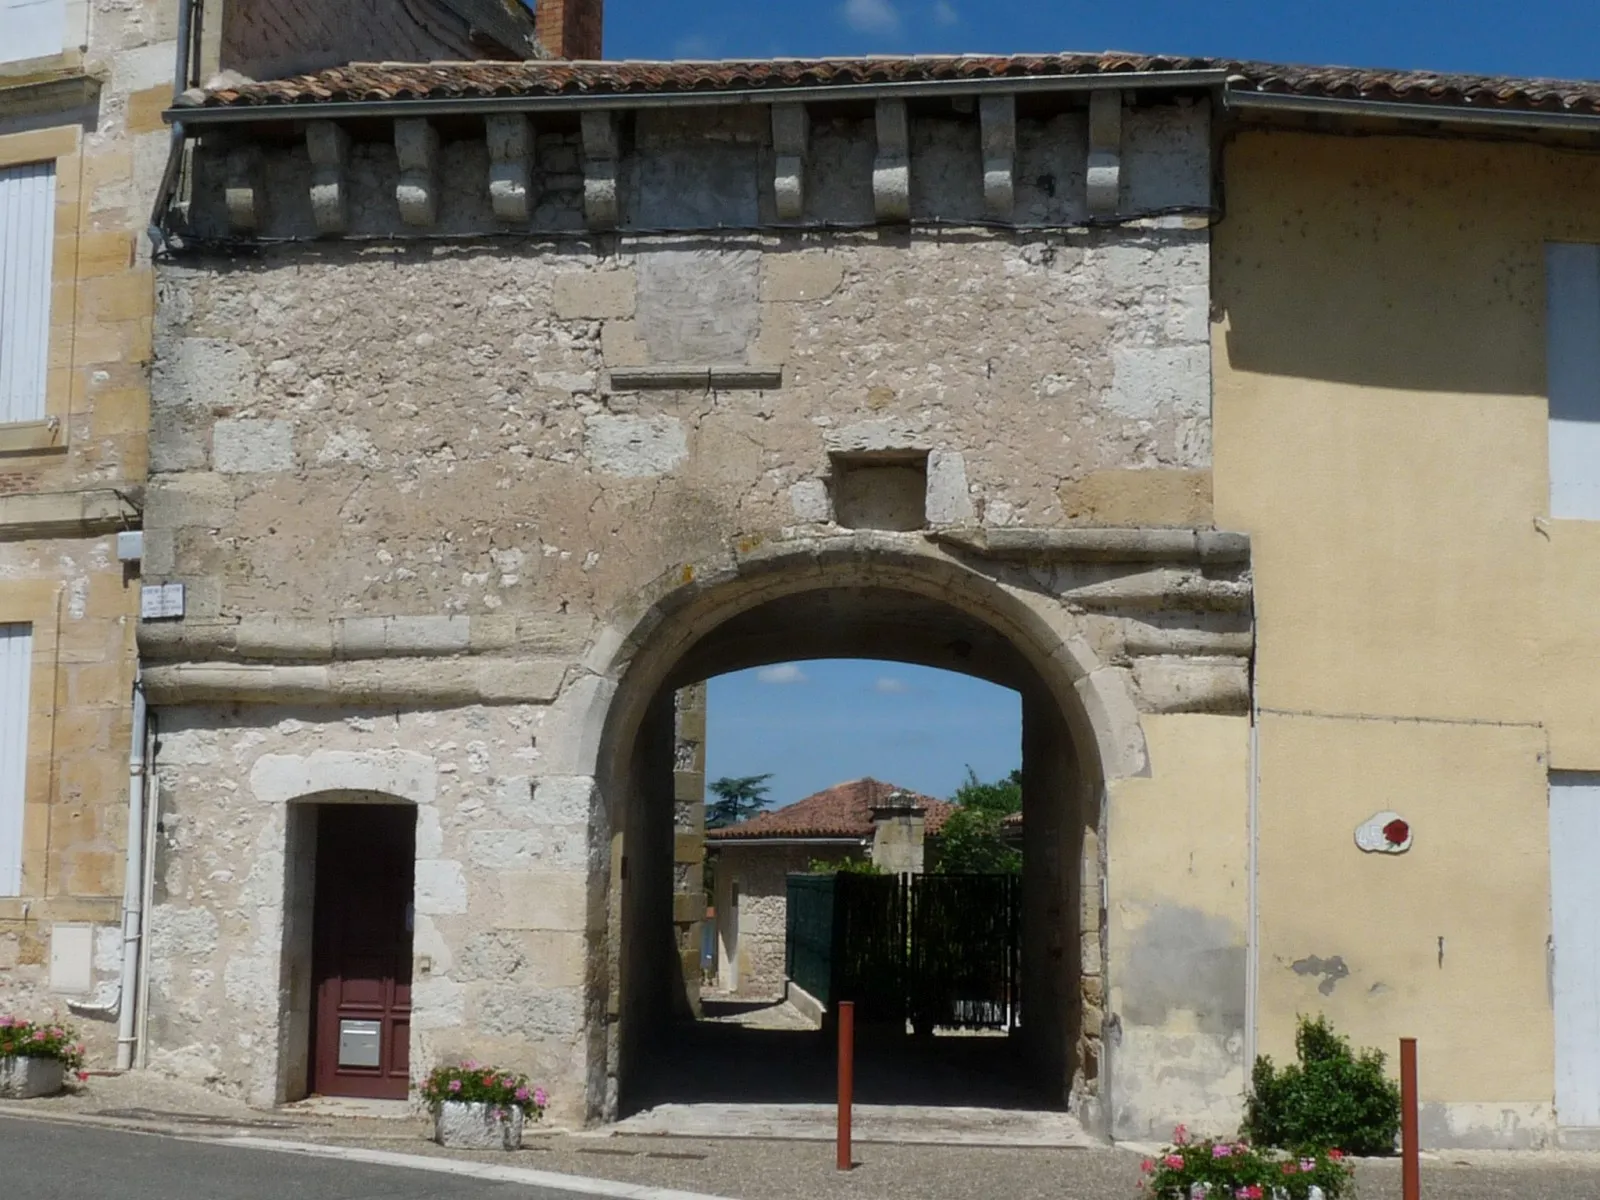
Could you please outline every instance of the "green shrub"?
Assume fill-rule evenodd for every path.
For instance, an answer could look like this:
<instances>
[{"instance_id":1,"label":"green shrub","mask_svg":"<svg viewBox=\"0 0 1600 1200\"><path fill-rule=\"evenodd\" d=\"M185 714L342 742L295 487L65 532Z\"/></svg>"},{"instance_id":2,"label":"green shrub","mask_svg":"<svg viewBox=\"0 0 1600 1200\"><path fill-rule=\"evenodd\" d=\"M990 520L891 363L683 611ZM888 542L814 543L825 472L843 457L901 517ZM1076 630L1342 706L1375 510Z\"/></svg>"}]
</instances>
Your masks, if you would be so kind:
<instances>
[{"instance_id":1,"label":"green shrub","mask_svg":"<svg viewBox=\"0 0 1600 1200\"><path fill-rule=\"evenodd\" d=\"M1384 1074L1385 1055L1373 1048L1354 1053L1349 1042L1320 1017L1300 1019L1296 1040L1298 1064L1277 1069L1266 1055L1256 1059L1252 1074L1253 1093L1247 1103L1245 1131L1253 1143L1296 1151L1333 1146L1356 1155L1385 1155L1393 1153L1400 1122L1401 1099L1398 1087Z\"/></svg>"},{"instance_id":2,"label":"green shrub","mask_svg":"<svg viewBox=\"0 0 1600 1200\"><path fill-rule=\"evenodd\" d=\"M838 874L881 875L885 873L870 859L854 859L846 858L838 860L812 860L807 871L812 874Z\"/></svg>"}]
</instances>

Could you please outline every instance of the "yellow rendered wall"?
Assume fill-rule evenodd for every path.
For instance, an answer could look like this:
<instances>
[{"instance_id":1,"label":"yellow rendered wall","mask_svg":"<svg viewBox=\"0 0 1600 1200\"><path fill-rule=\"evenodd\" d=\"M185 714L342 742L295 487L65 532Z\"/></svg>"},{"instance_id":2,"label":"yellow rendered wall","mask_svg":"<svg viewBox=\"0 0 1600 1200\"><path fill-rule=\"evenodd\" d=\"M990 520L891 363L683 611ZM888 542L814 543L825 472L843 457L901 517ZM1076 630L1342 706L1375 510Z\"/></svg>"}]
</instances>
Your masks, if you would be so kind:
<instances>
[{"instance_id":1,"label":"yellow rendered wall","mask_svg":"<svg viewBox=\"0 0 1600 1200\"><path fill-rule=\"evenodd\" d=\"M1547 769L1600 769L1600 528L1548 519L1543 248L1548 240L1600 240L1600 157L1529 145L1480 141L1248 132L1226 147L1227 215L1214 232L1215 505L1217 525L1252 534L1257 610L1260 723L1260 1048L1289 1053L1296 1013L1326 1011L1360 1042L1393 1051L1402 1034L1421 1038L1423 1100L1459 1105L1550 1104L1553 1058L1548 972L1549 902ZM1412 821L1416 846L1404 856L1369 856L1353 845L1356 826L1384 808Z\"/></svg>"},{"instance_id":2,"label":"yellow rendered wall","mask_svg":"<svg viewBox=\"0 0 1600 1200\"><path fill-rule=\"evenodd\" d=\"M1107 960L1110 1006L1122 1024L1108 1039L1114 1130L1118 1136L1137 1140L1168 1137L1175 1121L1182 1120L1198 1133L1231 1134L1237 1127L1243 1090L1247 933L1247 871L1249 728L1246 718L1188 714L1143 716L1151 773L1111 783L1107 819Z\"/></svg>"}]
</instances>

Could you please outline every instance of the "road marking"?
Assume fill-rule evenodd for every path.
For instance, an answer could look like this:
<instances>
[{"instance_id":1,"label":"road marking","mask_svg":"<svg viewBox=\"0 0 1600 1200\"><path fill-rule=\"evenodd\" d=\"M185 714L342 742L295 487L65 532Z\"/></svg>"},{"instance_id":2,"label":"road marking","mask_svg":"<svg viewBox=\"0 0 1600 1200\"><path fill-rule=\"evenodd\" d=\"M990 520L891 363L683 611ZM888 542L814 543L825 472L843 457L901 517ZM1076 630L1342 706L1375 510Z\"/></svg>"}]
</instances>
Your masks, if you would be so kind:
<instances>
[{"instance_id":1,"label":"road marking","mask_svg":"<svg viewBox=\"0 0 1600 1200\"><path fill-rule=\"evenodd\" d=\"M376 1150L284 1141L275 1139L237 1136L223 1138L185 1139L220 1145L273 1151L377 1165L473 1177L489 1181L522 1184L577 1195L607 1197L617 1200L726 1200L721 1197L517 1167L500 1166L469 1161Z\"/></svg>"}]
</instances>

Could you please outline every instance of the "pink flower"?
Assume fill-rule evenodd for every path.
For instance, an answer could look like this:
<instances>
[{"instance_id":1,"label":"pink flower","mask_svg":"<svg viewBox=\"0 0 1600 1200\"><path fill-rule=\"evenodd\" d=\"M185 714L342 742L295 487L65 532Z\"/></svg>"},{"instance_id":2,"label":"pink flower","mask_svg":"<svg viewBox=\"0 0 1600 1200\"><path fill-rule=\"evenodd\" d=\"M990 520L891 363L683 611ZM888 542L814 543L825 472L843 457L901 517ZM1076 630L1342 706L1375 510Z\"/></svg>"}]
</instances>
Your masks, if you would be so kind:
<instances>
[{"instance_id":1,"label":"pink flower","mask_svg":"<svg viewBox=\"0 0 1600 1200\"><path fill-rule=\"evenodd\" d=\"M463 1065L464 1069L470 1071L478 1069L478 1064L473 1060L467 1060Z\"/></svg>"},{"instance_id":2,"label":"pink flower","mask_svg":"<svg viewBox=\"0 0 1600 1200\"><path fill-rule=\"evenodd\" d=\"M1189 1140L1189 1134L1186 1125L1180 1124L1174 1128L1173 1140L1175 1144L1180 1146L1188 1144Z\"/></svg>"},{"instance_id":3,"label":"pink flower","mask_svg":"<svg viewBox=\"0 0 1600 1200\"><path fill-rule=\"evenodd\" d=\"M1147 1174L1152 1173L1155 1168L1154 1160L1146 1158L1141 1164L1141 1172Z\"/></svg>"},{"instance_id":4,"label":"pink flower","mask_svg":"<svg viewBox=\"0 0 1600 1200\"><path fill-rule=\"evenodd\" d=\"M1235 1190L1235 1196L1240 1200L1260 1200L1263 1194L1260 1185L1250 1185L1245 1187L1241 1187Z\"/></svg>"},{"instance_id":5,"label":"pink flower","mask_svg":"<svg viewBox=\"0 0 1600 1200\"><path fill-rule=\"evenodd\" d=\"M1341 1150L1335 1148L1327 1151L1329 1158L1336 1162L1342 1161L1345 1156Z\"/></svg>"},{"instance_id":6,"label":"pink flower","mask_svg":"<svg viewBox=\"0 0 1600 1200\"><path fill-rule=\"evenodd\" d=\"M491 1073L485 1073L482 1078L482 1082L487 1086L494 1086L495 1082L495 1076Z\"/></svg>"},{"instance_id":7,"label":"pink flower","mask_svg":"<svg viewBox=\"0 0 1600 1200\"><path fill-rule=\"evenodd\" d=\"M1227 1143L1220 1143L1212 1147L1212 1158L1219 1159L1229 1157L1232 1153L1232 1149Z\"/></svg>"},{"instance_id":8,"label":"pink flower","mask_svg":"<svg viewBox=\"0 0 1600 1200\"><path fill-rule=\"evenodd\" d=\"M453 1080L449 1082L448 1088L452 1093L459 1092L461 1089L462 1085L460 1080Z\"/></svg>"},{"instance_id":9,"label":"pink flower","mask_svg":"<svg viewBox=\"0 0 1600 1200\"><path fill-rule=\"evenodd\" d=\"M1299 1170L1304 1173L1309 1173L1315 1171L1317 1165L1314 1159L1302 1159L1299 1164Z\"/></svg>"},{"instance_id":10,"label":"pink flower","mask_svg":"<svg viewBox=\"0 0 1600 1200\"><path fill-rule=\"evenodd\" d=\"M89 1077L89 1073L84 1070L77 1070L76 1075L79 1082L85 1082Z\"/></svg>"},{"instance_id":11,"label":"pink flower","mask_svg":"<svg viewBox=\"0 0 1600 1200\"><path fill-rule=\"evenodd\" d=\"M1185 1162L1181 1155L1166 1155L1163 1161L1166 1166L1173 1169L1183 1169Z\"/></svg>"},{"instance_id":12,"label":"pink flower","mask_svg":"<svg viewBox=\"0 0 1600 1200\"><path fill-rule=\"evenodd\" d=\"M543 1088L535 1088L534 1095L534 1101L537 1106L541 1108L547 1107L548 1099L547 1094Z\"/></svg>"},{"instance_id":13,"label":"pink flower","mask_svg":"<svg viewBox=\"0 0 1600 1200\"><path fill-rule=\"evenodd\" d=\"M525 1102L530 1099L530 1095L529 1090L525 1087L518 1087L515 1093L515 1098L520 1102Z\"/></svg>"}]
</instances>

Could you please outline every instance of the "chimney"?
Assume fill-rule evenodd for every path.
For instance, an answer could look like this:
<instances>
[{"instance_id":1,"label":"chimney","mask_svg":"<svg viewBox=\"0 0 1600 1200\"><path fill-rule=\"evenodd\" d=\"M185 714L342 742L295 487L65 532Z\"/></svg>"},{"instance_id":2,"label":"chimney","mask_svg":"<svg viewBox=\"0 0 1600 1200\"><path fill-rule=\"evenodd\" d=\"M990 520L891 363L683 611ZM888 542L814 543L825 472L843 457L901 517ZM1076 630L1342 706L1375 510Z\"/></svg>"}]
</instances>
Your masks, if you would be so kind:
<instances>
[{"instance_id":1,"label":"chimney","mask_svg":"<svg viewBox=\"0 0 1600 1200\"><path fill-rule=\"evenodd\" d=\"M602 58L603 22L603 0L537 0L535 11L536 39L552 58L560 60L598 60Z\"/></svg>"},{"instance_id":2,"label":"chimney","mask_svg":"<svg viewBox=\"0 0 1600 1200\"><path fill-rule=\"evenodd\" d=\"M870 809L874 830L871 860L884 874L922 874L924 869L925 812L911 795L902 791L895 791Z\"/></svg>"}]
</instances>

